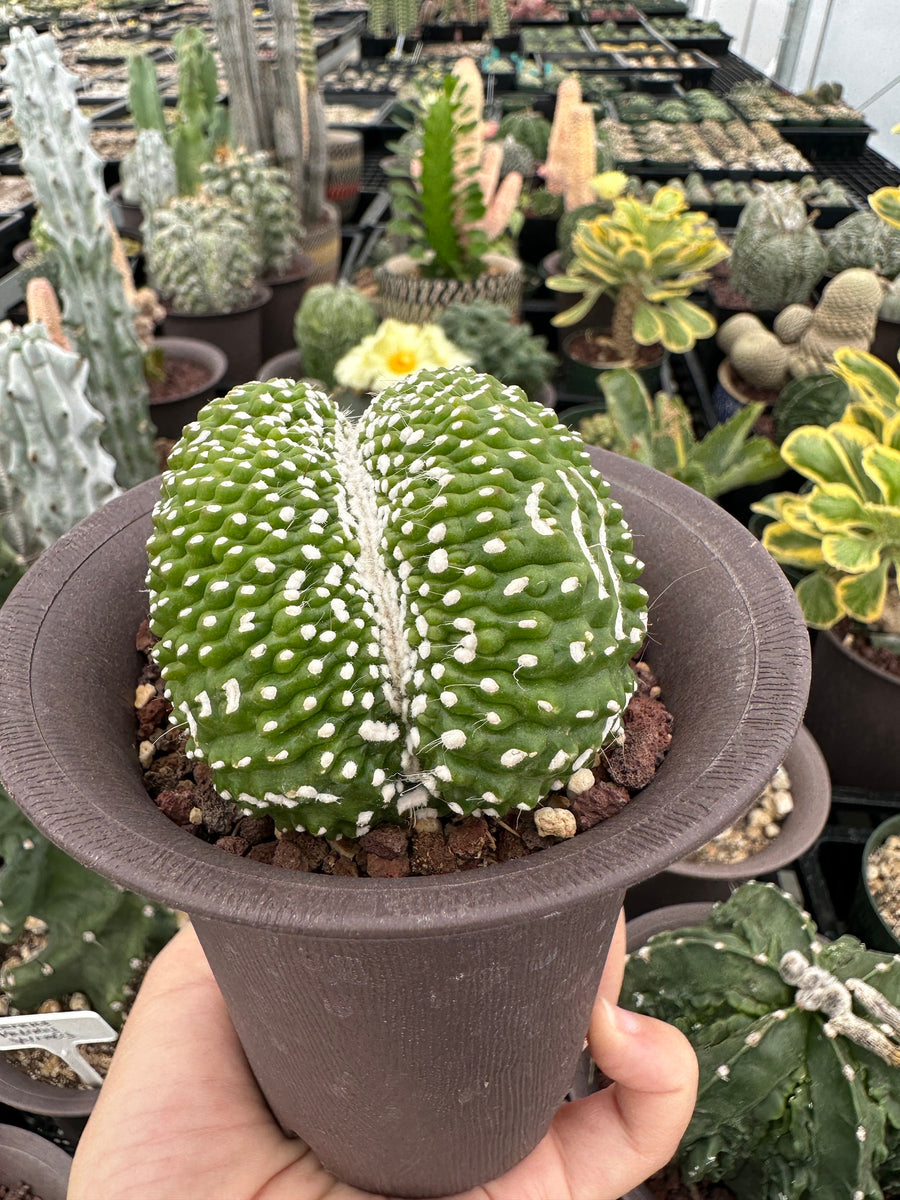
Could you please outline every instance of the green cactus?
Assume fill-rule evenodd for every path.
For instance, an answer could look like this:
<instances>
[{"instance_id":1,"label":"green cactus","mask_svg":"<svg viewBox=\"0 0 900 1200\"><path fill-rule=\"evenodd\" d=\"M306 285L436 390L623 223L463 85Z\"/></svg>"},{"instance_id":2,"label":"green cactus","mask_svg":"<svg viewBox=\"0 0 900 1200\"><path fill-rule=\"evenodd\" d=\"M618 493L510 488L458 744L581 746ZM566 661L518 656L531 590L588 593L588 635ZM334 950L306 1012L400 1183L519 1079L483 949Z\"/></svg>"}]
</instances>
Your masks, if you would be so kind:
<instances>
[{"instance_id":1,"label":"green cactus","mask_svg":"<svg viewBox=\"0 0 900 1200\"><path fill-rule=\"evenodd\" d=\"M281 275L289 269L298 256L301 231L298 209L286 172L272 163L270 156L262 152L254 154L238 151L225 156L221 155L212 163L202 167L200 177L205 193L226 201L247 226L247 235L257 242L263 278Z\"/></svg>"},{"instance_id":2,"label":"green cactus","mask_svg":"<svg viewBox=\"0 0 900 1200\"><path fill-rule=\"evenodd\" d=\"M885 284L873 271L860 268L849 268L836 276L827 284L806 328L790 352L790 371L796 377L824 372L833 360L834 353L840 347L868 350L874 338L879 312L884 296Z\"/></svg>"},{"instance_id":3,"label":"green cactus","mask_svg":"<svg viewBox=\"0 0 900 1200\"><path fill-rule=\"evenodd\" d=\"M900 274L900 230L889 225L873 211L862 211L845 218L823 235L828 254L827 269L833 275L852 267L874 269L882 276L893 278Z\"/></svg>"},{"instance_id":4,"label":"green cactus","mask_svg":"<svg viewBox=\"0 0 900 1200\"><path fill-rule=\"evenodd\" d=\"M94 874L69 857L38 833L0 788L0 942L14 944L27 929L46 927L46 943L34 955L0 974L0 987L16 1010L26 1013L35 1012L44 1001L82 991L95 1009L115 1028L121 1026L133 979L148 960L158 952L175 932L174 914Z\"/></svg>"},{"instance_id":5,"label":"green cactus","mask_svg":"<svg viewBox=\"0 0 900 1200\"><path fill-rule=\"evenodd\" d=\"M148 245L153 237L155 214L172 200L177 193L177 183L174 156L164 136L157 129L141 129L138 133L136 143L123 158L120 165L120 180L123 198L126 202L139 205L142 211L141 231L144 240Z\"/></svg>"},{"instance_id":6,"label":"green cactus","mask_svg":"<svg viewBox=\"0 0 900 1200\"><path fill-rule=\"evenodd\" d=\"M452 304L436 319L452 343L472 357L474 369L482 373L492 375L505 384L520 387L531 400L538 400L542 389L550 379L557 365L556 357L548 352L546 338L534 336L528 323L514 324L507 309L502 306L485 301L473 301L467 304Z\"/></svg>"},{"instance_id":7,"label":"green cactus","mask_svg":"<svg viewBox=\"0 0 900 1200\"><path fill-rule=\"evenodd\" d=\"M232 312L247 306L257 292L260 266L256 243L248 239L245 222L233 212L229 204L202 194L180 197L156 214L152 240L147 247L147 260L154 287L174 311L187 314L198 314Z\"/></svg>"},{"instance_id":8,"label":"green cactus","mask_svg":"<svg viewBox=\"0 0 900 1200\"><path fill-rule=\"evenodd\" d=\"M90 400L104 418L103 445L116 460L118 484L127 489L157 472L143 363L143 348L136 334L131 308L113 258L113 245L101 162L89 143L89 123L76 104L76 77L63 68L55 42L50 35L36 35L32 28L13 29L6 53L6 67L1 80L8 86L21 144L23 166L32 183L48 234L55 244L66 324L89 366L88 389Z\"/></svg>"},{"instance_id":9,"label":"green cactus","mask_svg":"<svg viewBox=\"0 0 900 1200\"><path fill-rule=\"evenodd\" d=\"M6 322L0 323L0 461L12 493L6 504L15 515L16 534L11 537L5 519L1 523L5 540L14 544L28 562L89 514L119 492L114 479L115 462L99 443L103 420L86 397L87 364L77 354L54 343L41 323L30 323L21 328Z\"/></svg>"},{"instance_id":10,"label":"green cactus","mask_svg":"<svg viewBox=\"0 0 900 1200\"><path fill-rule=\"evenodd\" d=\"M768 391L778 391L787 380L789 365L789 351L776 335L761 327L757 332L742 335L735 341L730 354L731 363L741 378L752 387Z\"/></svg>"},{"instance_id":11,"label":"green cactus","mask_svg":"<svg viewBox=\"0 0 900 1200\"><path fill-rule=\"evenodd\" d=\"M782 342L789 344L798 343L811 325L814 319L813 309L807 305L790 304L778 314L773 323L773 331Z\"/></svg>"},{"instance_id":12,"label":"green cactus","mask_svg":"<svg viewBox=\"0 0 900 1200\"><path fill-rule=\"evenodd\" d=\"M502 141L503 153L500 172L502 178L514 171L526 178L533 176L536 164L535 160L530 150L516 141L512 136L508 135Z\"/></svg>"},{"instance_id":13,"label":"green cactus","mask_svg":"<svg viewBox=\"0 0 900 1200\"><path fill-rule=\"evenodd\" d=\"M510 28L509 10L507 0L489 0L489 14L490 34L492 38L502 37L509 34Z\"/></svg>"},{"instance_id":14,"label":"green cactus","mask_svg":"<svg viewBox=\"0 0 900 1200\"><path fill-rule=\"evenodd\" d=\"M537 162L541 163L546 160L551 130L551 124L545 117L533 110L526 109L508 114L501 119L498 129L498 136L504 138L510 135L519 144L528 148Z\"/></svg>"},{"instance_id":15,"label":"green cactus","mask_svg":"<svg viewBox=\"0 0 900 1200\"><path fill-rule=\"evenodd\" d=\"M128 106L136 128L140 131L153 130L167 139L168 133L159 87L156 64L147 54L137 54L130 57L128 64Z\"/></svg>"},{"instance_id":16,"label":"green cactus","mask_svg":"<svg viewBox=\"0 0 900 1200\"><path fill-rule=\"evenodd\" d=\"M814 425L827 426L840 419L850 399L849 389L843 381L832 374L815 374L794 379L782 389L773 408L776 435L779 442L783 441L789 433L803 425Z\"/></svg>"},{"instance_id":17,"label":"green cactus","mask_svg":"<svg viewBox=\"0 0 900 1200\"><path fill-rule=\"evenodd\" d=\"M356 425L329 398L304 384L251 384L207 405L171 455L148 549L151 622L174 719L189 724L189 753L210 763L218 792L248 811L270 812L279 825L352 836L425 805L456 814L530 808L617 734L635 682L628 663L643 639L647 612L631 535L580 440L518 391L464 367L419 373L381 393Z\"/></svg>"},{"instance_id":18,"label":"green cactus","mask_svg":"<svg viewBox=\"0 0 900 1200\"><path fill-rule=\"evenodd\" d=\"M751 304L760 309L779 310L792 303L801 303L807 300L812 289L826 268L827 254L818 234L811 224L804 202L793 189L762 185L759 192L746 203L739 219L732 246L731 281L733 288Z\"/></svg>"},{"instance_id":19,"label":"green cactus","mask_svg":"<svg viewBox=\"0 0 900 1200\"><path fill-rule=\"evenodd\" d=\"M749 404L698 441L694 434L690 414L684 403L676 396L660 391L653 400L639 376L634 371L615 369L601 374L600 385L606 402L612 437L606 444L609 449L647 464L713 498L737 488L771 479L784 472L784 466L777 448L767 437L752 436L752 430L763 409L762 403Z\"/></svg>"},{"instance_id":20,"label":"green cactus","mask_svg":"<svg viewBox=\"0 0 900 1200\"><path fill-rule=\"evenodd\" d=\"M699 1090L693 1117L676 1155L685 1182L691 1188L701 1181L723 1182L742 1200L882 1200L900 1185L900 960L870 950L850 935L824 945L811 919L785 894L771 885L750 881L714 909L704 925L659 933L628 959L622 996L624 1006L675 1024L691 1041L700 1064Z\"/></svg>"},{"instance_id":21,"label":"green cactus","mask_svg":"<svg viewBox=\"0 0 900 1200\"><path fill-rule=\"evenodd\" d=\"M334 369L338 361L350 350L375 331L379 322L377 311L371 301L355 288L345 284L321 284L308 289L305 293L294 319L294 333L296 345L301 356L305 375L332 388L336 385Z\"/></svg>"}]
</instances>

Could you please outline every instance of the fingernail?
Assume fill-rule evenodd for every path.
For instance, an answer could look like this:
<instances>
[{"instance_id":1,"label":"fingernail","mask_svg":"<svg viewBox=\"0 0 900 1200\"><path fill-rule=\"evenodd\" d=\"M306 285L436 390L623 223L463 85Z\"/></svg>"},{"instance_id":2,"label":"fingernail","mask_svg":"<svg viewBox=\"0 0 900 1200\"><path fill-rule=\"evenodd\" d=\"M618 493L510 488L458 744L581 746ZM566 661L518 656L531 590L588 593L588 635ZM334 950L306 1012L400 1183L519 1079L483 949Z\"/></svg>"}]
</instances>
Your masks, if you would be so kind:
<instances>
[{"instance_id":1,"label":"fingernail","mask_svg":"<svg viewBox=\"0 0 900 1200\"><path fill-rule=\"evenodd\" d=\"M626 1009L613 1005L608 1001L602 998L601 1003L604 1009L606 1019L613 1028L622 1035L631 1037L641 1032L641 1020L638 1015Z\"/></svg>"}]
</instances>

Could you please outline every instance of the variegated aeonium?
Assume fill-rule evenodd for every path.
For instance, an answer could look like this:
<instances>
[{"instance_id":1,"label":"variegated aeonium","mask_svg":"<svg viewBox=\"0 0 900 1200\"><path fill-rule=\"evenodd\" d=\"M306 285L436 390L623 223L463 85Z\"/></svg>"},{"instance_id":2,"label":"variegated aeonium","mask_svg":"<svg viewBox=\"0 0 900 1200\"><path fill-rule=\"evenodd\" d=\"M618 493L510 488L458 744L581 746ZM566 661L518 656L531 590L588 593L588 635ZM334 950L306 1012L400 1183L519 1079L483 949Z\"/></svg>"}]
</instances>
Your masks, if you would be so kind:
<instances>
[{"instance_id":1,"label":"variegated aeonium","mask_svg":"<svg viewBox=\"0 0 900 1200\"><path fill-rule=\"evenodd\" d=\"M308 384L278 380L241 386L206 407L172 452L148 548L151 621L173 717L189 727L188 753L209 762L218 791L247 811L271 813L279 826L353 836L424 806L442 813L501 815L513 807L531 808L616 735L635 684L628 662L644 638L646 600L628 526L579 439L520 391L464 367L420 373L385 390L357 423Z\"/></svg>"}]
</instances>

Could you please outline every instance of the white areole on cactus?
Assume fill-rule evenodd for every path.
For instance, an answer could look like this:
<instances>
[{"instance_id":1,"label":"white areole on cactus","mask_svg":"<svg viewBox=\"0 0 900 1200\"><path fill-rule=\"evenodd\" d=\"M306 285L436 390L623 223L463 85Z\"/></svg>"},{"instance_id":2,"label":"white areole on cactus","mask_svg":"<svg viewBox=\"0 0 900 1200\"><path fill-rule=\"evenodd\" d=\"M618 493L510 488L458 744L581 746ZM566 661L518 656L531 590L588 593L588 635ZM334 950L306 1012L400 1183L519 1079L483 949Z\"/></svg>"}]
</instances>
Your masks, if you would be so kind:
<instances>
[{"instance_id":1,"label":"white areole on cactus","mask_svg":"<svg viewBox=\"0 0 900 1200\"><path fill-rule=\"evenodd\" d=\"M175 722L187 722L190 754L208 760L218 790L248 811L269 811L280 826L354 835L423 805L445 812L501 814L514 807L531 808L618 733L635 681L628 664L646 630L646 602L630 532L580 439L518 390L464 367L423 372L384 391L357 423L313 387L281 380L245 385L206 407L171 455L148 549L151 622Z\"/></svg>"}]
</instances>

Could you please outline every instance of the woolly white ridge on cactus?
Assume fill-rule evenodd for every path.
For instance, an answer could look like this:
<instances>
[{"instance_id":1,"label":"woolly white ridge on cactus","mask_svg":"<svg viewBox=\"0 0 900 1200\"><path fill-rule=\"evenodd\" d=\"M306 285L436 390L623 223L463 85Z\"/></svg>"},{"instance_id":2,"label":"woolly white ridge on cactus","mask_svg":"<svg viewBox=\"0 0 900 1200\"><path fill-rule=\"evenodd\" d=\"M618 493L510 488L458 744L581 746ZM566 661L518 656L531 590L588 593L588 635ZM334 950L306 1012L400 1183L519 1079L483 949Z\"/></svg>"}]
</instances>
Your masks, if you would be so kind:
<instances>
[{"instance_id":1,"label":"woolly white ridge on cactus","mask_svg":"<svg viewBox=\"0 0 900 1200\"><path fill-rule=\"evenodd\" d=\"M646 631L646 601L628 527L579 439L518 391L462 367L421 373L384 391L356 425L331 400L303 383L249 384L208 405L172 453L149 547L150 607L158 657L178 720L188 722L191 754L209 761L218 789L247 810L266 810L283 826L354 835L424 804L460 814L530 808L616 735L635 681L628 665Z\"/></svg>"}]
</instances>

